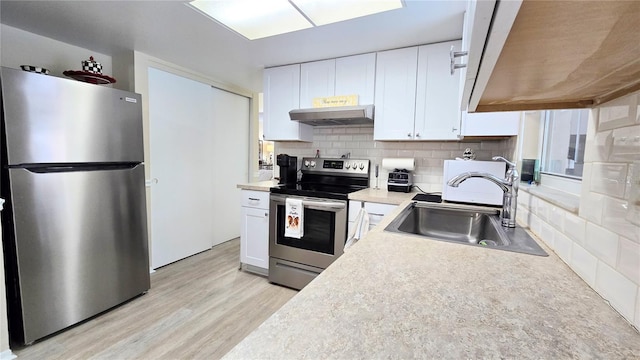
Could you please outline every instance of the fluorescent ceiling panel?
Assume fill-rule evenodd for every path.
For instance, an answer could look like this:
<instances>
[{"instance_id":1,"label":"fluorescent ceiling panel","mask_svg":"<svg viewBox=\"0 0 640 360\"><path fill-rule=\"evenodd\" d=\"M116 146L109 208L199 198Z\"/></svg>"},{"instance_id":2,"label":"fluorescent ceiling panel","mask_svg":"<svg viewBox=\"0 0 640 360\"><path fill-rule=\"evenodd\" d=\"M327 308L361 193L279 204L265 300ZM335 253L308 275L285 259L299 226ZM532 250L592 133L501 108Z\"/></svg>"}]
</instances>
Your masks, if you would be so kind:
<instances>
[{"instance_id":1,"label":"fluorescent ceiling panel","mask_svg":"<svg viewBox=\"0 0 640 360\"><path fill-rule=\"evenodd\" d=\"M337 22L374 14L391 10L403 8L402 0L313 0L291 0L316 26L324 25Z\"/></svg>"},{"instance_id":2,"label":"fluorescent ceiling panel","mask_svg":"<svg viewBox=\"0 0 640 360\"><path fill-rule=\"evenodd\" d=\"M229 28L251 40L304 29L312 27L308 20L303 16L286 0L222 0L215 1L197 0L190 3L190 4Z\"/></svg>"}]
</instances>

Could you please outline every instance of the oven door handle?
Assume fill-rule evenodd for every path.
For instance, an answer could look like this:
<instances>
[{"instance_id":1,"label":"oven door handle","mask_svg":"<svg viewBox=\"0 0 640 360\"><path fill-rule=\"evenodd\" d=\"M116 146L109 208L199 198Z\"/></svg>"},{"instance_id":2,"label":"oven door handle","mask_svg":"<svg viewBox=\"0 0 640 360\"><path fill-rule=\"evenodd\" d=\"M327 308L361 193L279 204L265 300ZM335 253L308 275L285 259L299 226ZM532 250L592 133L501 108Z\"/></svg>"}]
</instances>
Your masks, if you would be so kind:
<instances>
[{"instance_id":1,"label":"oven door handle","mask_svg":"<svg viewBox=\"0 0 640 360\"><path fill-rule=\"evenodd\" d=\"M346 208L346 204L338 202L334 202L318 201L303 200L303 206L306 208L320 210L325 211L330 210L337 211L342 210Z\"/></svg>"}]
</instances>

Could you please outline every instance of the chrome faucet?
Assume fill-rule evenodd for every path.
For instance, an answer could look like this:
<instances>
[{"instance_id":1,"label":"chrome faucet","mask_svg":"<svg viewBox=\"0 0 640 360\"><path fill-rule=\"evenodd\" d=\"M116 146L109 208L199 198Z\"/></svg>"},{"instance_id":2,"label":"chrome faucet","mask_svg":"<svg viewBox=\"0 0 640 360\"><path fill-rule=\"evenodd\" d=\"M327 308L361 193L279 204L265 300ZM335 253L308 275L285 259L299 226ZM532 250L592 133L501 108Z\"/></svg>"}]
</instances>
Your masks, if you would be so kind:
<instances>
[{"instance_id":1,"label":"chrome faucet","mask_svg":"<svg viewBox=\"0 0 640 360\"><path fill-rule=\"evenodd\" d=\"M496 156L491 159L506 162L509 166L504 179L501 179L491 174L476 172L468 172L460 174L447 182L448 186L457 187L464 181L470 178L480 178L491 181L499 186L504 191L503 200L503 207L501 215L501 222L503 227L508 227L512 228L516 226L517 194L519 186L519 175L516 169L516 163L508 161L508 160L500 156Z\"/></svg>"}]
</instances>

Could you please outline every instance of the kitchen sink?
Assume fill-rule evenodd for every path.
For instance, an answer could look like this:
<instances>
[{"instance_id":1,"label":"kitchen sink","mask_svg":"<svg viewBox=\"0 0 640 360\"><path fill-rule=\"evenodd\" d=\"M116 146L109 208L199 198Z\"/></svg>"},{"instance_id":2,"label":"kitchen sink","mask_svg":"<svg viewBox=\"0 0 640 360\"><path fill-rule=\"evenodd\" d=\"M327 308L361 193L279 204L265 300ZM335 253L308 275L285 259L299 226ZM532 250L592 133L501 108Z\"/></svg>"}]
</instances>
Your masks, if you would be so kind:
<instances>
[{"instance_id":1,"label":"kitchen sink","mask_svg":"<svg viewBox=\"0 0 640 360\"><path fill-rule=\"evenodd\" d=\"M523 253L541 256L549 256L521 227L511 228L505 228L501 226L501 221L498 210L444 208L439 205L417 202L412 202L384 229L386 231L409 234L430 239Z\"/></svg>"}]
</instances>

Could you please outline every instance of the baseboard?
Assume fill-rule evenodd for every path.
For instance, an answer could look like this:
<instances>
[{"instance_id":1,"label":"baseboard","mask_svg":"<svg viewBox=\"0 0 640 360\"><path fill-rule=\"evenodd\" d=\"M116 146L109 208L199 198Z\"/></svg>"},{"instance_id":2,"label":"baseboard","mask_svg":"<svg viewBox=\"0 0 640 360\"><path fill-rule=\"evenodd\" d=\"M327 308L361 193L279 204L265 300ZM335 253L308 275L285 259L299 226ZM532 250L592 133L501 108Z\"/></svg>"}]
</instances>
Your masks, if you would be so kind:
<instances>
[{"instance_id":1,"label":"baseboard","mask_svg":"<svg viewBox=\"0 0 640 360\"><path fill-rule=\"evenodd\" d=\"M0 360L9 360L17 358L17 355L13 354L11 350L9 349L6 350L0 353Z\"/></svg>"},{"instance_id":2,"label":"baseboard","mask_svg":"<svg viewBox=\"0 0 640 360\"><path fill-rule=\"evenodd\" d=\"M266 269L242 263L242 270L245 271L253 273L258 275L267 277L268 275L268 269Z\"/></svg>"}]
</instances>

